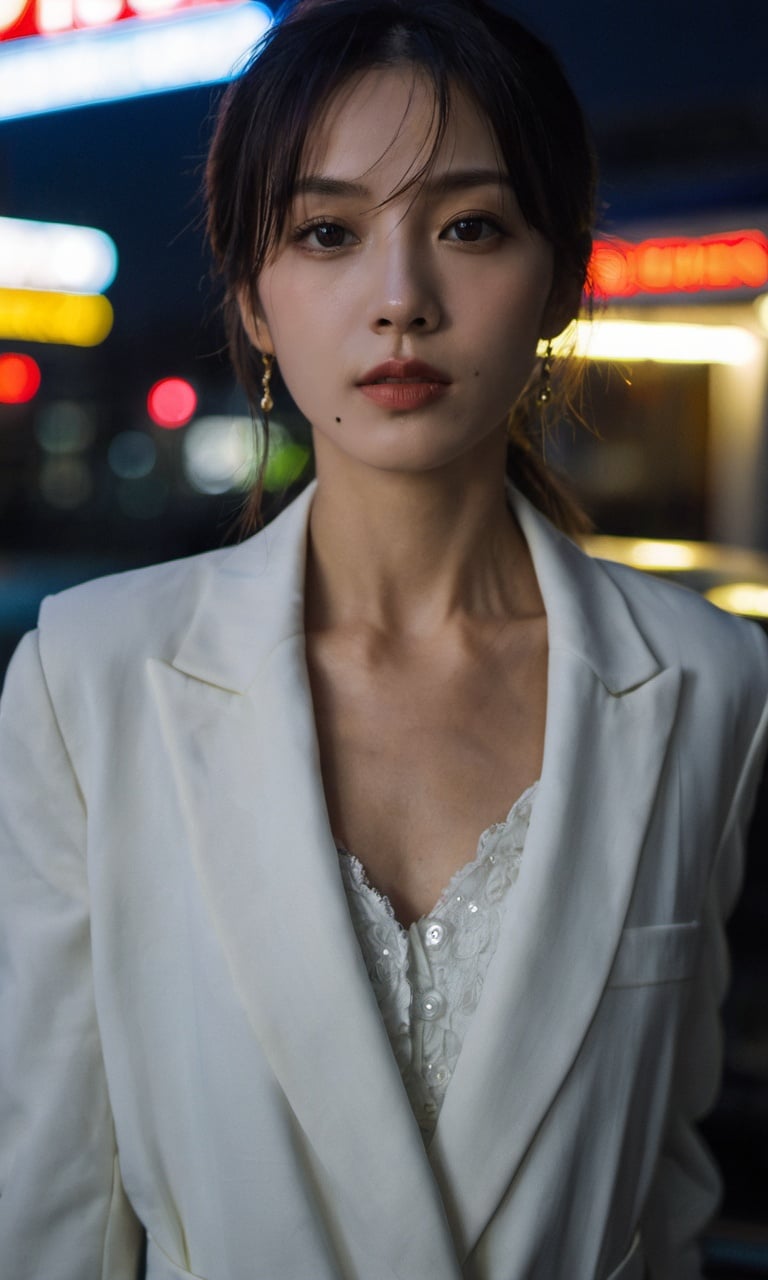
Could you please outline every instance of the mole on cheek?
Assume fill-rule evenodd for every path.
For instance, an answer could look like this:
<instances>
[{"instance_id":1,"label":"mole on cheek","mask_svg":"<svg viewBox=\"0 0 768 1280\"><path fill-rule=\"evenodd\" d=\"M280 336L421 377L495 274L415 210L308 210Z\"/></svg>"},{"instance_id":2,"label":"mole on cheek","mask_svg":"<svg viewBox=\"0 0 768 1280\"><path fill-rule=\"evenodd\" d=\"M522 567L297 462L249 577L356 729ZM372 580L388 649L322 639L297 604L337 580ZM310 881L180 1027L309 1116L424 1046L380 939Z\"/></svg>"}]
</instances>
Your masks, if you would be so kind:
<instances>
[{"instance_id":1,"label":"mole on cheek","mask_svg":"<svg viewBox=\"0 0 768 1280\"><path fill-rule=\"evenodd\" d=\"M340 417L336 417L335 420L335 422L340 424L341 423L341 419Z\"/></svg>"},{"instance_id":2,"label":"mole on cheek","mask_svg":"<svg viewBox=\"0 0 768 1280\"><path fill-rule=\"evenodd\" d=\"M475 378L480 376L480 370L475 370L474 373Z\"/></svg>"}]
</instances>

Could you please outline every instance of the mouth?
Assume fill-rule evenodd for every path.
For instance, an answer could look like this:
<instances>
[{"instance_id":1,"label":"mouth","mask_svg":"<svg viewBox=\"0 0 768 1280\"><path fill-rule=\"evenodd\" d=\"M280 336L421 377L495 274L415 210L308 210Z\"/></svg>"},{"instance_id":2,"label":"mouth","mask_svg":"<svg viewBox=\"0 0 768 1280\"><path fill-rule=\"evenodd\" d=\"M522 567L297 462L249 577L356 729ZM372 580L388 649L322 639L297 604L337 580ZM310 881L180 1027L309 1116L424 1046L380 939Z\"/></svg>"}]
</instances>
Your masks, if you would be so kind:
<instances>
[{"instance_id":1,"label":"mouth","mask_svg":"<svg viewBox=\"0 0 768 1280\"><path fill-rule=\"evenodd\" d=\"M446 374L422 361L414 360L389 360L365 373L358 384L362 389L373 386L400 386L405 387L414 386L435 386L444 388L450 385L451 380Z\"/></svg>"},{"instance_id":2,"label":"mouth","mask_svg":"<svg viewBox=\"0 0 768 1280\"><path fill-rule=\"evenodd\" d=\"M419 360L399 360L391 359L368 371L357 385L363 395L381 408L391 412L400 413L421 409L446 394L451 384L451 379L441 371Z\"/></svg>"}]
</instances>

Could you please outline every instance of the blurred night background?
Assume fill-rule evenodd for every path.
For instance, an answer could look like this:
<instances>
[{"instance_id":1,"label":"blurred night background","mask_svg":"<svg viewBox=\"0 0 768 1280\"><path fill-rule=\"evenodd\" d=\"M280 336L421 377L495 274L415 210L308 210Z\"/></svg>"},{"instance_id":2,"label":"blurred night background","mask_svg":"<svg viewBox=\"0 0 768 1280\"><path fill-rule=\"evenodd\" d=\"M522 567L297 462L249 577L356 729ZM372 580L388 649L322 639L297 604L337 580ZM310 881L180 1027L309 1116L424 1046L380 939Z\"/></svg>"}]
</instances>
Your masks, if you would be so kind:
<instances>
[{"instance_id":1,"label":"blurred night background","mask_svg":"<svg viewBox=\"0 0 768 1280\"><path fill-rule=\"evenodd\" d=\"M0 675L20 634L33 624L41 595L95 574L197 552L231 540L253 460L245 402L230 373L202 229L202 167L222 78L270 19L269 7L248 0L0 0ZM595 522L599 549L656 572L672 573L727 607L768 623L768 9L767 0L645 0L625 6L603 0L523 0L508 7L557 50L592 122L601 170L598 274L606 299L598 317L609 358L587 358L588 417L596 432L568 426L551 448ZM723 1098L705 1128L726 1176L724 1207L708 1243L709 1275L768 1276L768 884L764 810L754 826L746 895L731 925L735 979L727 1007L727 1067ZM276 501L308 464L308 427L280 392L267 479ZM83 242L38 239L30 222L92 228L110 237Z\"/></svg>"}]
</instances>

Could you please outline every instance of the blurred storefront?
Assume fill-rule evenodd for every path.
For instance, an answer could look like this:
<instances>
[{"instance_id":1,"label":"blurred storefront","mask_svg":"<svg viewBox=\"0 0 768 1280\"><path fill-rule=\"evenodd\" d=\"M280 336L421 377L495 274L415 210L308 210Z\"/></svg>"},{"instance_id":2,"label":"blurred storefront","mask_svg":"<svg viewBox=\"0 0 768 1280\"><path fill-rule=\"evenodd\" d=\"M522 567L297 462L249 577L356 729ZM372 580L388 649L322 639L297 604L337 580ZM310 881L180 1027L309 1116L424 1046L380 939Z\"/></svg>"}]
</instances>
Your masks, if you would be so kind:
<instances>
[{"instance_id":1,"label":"blurred storefront","mask_svg":"<svg viewBox=\"0 0 768 1280\"><path fill-rule=\"evenodd\" d=\"M596 434L563 432L558 461L578 488L600 531L618 534L705 539L753 548L768 548L768 215L758 219L735 212L716 222L688 217L683 225L665 224L625 229L622 234L597 241L593 263L594 319L580 327L576 349L590 358L584 414Z\"/></svg>"}]
</instances>

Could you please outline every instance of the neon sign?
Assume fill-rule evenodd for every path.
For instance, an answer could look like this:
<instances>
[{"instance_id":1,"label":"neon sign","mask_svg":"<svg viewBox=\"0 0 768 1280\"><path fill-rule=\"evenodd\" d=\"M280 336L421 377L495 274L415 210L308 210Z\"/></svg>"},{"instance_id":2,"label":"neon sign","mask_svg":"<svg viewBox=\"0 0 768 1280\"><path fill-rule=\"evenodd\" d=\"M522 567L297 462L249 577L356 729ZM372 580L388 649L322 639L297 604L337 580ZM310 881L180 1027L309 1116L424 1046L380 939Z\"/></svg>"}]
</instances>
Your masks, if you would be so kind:
<instances>
[{"instance_id":1,"label":"neon sign","mask_svg":"<svg viewBox=\"0 0 768 1280\"><path fill-rule=\"evenodd\" d=\"M44 39L35 28L25 39L14 38L24 32L8 27L0 37L0 120L7 120L229 79L272 22L272 11L256 0L174 0L140 0L121 0L118 13L118 0L27 0L32 16L49 12L42 5L57 5L62 22L70 23L70 10L81 27L60 26L57 33L48 27ZM0 31L3 12L8 23L12 5L18 6L20 0L0 0ZM116 13L109 22L94 25L95 16ZM90 15L90 26L82 25Z\"/></svg>"},{"instance_id":2,"label":"neon sign","mask_svg":"<svg viewBox=\"0 0 768 1280\"><path fill-rule=\"evenodd\" d=\"M115 278L118 262L117 250L113 240L103 231L85 226L26 220L0 216L0 288L31 289L80 293L92 293L105 291Z\"/></svg>"},{"instance_id":3,"label":"neon sign","mask_svg":"<svg viewBox=\"0 0 768 1280\"><path fill-rule=\"evenodd\" d=\"M768 238L755 229L697 238L671 238L647 240L636 244L621 240L597 241L594 246L590 267L591 290L595 296L626 298L639 294L691 293L764 288L768 282Z\"/></svg>"},{"instance_id":4,"label":"neon sign","mask_svg":"<svg viewBox=\"0 0 768 1280\"><path fill-rule=\"evenodd\" d=\"M90 347L98 345L105 340L112 328L113 312L110 302L102 295L71 294L38 290L0 288L0 337L16 341L48 343Z\"/></svg>"},{"instance_id":5,"label":"neon sign","mask_svg":"<svg viewBox=\"0 0 768 1280\"><path fill-rule=\"evenodd\" d=\"M223 8L237 0L0 0L0 41L100 27L110 26L126 19L168 17L196 8Z\"/></svg>"}]
</instances>

